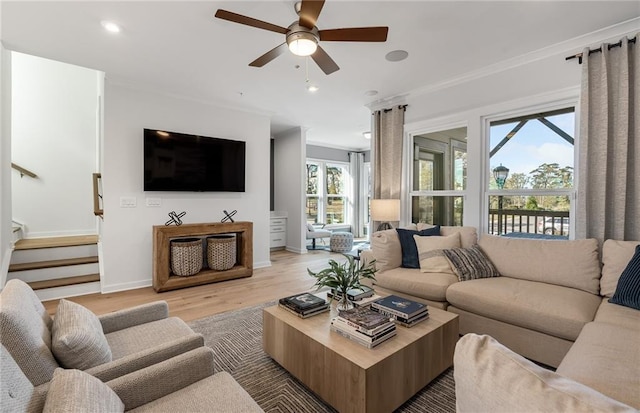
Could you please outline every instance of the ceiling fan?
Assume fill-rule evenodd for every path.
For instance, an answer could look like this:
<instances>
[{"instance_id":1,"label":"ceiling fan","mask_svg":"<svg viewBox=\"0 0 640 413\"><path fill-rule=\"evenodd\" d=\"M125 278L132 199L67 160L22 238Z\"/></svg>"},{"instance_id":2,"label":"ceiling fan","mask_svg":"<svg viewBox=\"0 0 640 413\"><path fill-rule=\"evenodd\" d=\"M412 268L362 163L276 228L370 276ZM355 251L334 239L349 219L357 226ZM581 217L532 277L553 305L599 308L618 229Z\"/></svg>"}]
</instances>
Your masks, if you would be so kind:
<instances>
[{"instance_id":1,"label":"ceiling fan","mask_svg":"<svg viewBox=\"0 0 640 413\"><path fill-rule=\"evenodd\" d=\"M327 76L340 68L318 43L322 41L380 42L386 41L389 27L375 27L347 28L320 30L316 27L316 22L324 4L325 0L303 0L295 4L296 11L299 16L299 20L294 22L286 28L221 9L217 10L215 17L237 23L283 34L287 37L285 42L264 54L248 65L255 67L262 67L286 51L287 47L294 54L301 56L310 56Z\"/></svg>"}]
</instances>

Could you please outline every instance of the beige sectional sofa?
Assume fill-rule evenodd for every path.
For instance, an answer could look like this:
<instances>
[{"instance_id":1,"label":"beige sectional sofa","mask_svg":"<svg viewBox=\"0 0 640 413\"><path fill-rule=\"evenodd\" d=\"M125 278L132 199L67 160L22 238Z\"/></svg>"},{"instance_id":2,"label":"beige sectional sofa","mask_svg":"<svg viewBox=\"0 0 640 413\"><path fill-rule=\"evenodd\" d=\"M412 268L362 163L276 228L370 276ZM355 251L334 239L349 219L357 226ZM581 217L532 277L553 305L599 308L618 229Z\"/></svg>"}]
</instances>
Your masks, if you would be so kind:
<instances>
[{"instance_id":1,"label":"beige sectional sofa","mask_svg":"<svg viewBox=\"0 0 640 413\"><path fill-rule=\"evenodd\" d=\"M607 240L600 251L596 239L556 241L484 236L476 244L500 273L499 277L474 279L462 282L450 273L438 274L423 272L419 269L401 268L401 246L395 230L377 232L372 235L371 250L362 254L365 261L376 259L377 272L374 288L390 293L397 293L460 314L460 334L474 333L492 336L499 342L524 357L557 368L557 373L566 378L574 380L636 409L640 409L640 311L607 302L614 292L621 273L633 255L635 248L640 242ZM461 234L461 245L464 249L476 243L474 227L441 227L443 237L457 231Z\"/></svg>"}]
</instances>

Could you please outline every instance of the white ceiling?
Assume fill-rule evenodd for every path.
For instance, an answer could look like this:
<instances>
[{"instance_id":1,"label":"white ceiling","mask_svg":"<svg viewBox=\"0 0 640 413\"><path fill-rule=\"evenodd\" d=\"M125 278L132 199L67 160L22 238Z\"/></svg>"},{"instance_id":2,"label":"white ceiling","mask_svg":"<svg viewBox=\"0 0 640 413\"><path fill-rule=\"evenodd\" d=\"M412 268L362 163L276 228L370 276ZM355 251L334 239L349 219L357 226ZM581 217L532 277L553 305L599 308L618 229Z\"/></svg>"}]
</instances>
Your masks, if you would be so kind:
<instances>
[{"instance_id":1,"label":"white ceiling","mask_svg":"<svg viewBox=\"0 0 640 413\"><path fill-rule=\"evenodd\" d=\"M305 59L286 53L262 68L249 67L248 63L284 41L283 35L213 18L215 11L220 8L286 27L296 19L292 1L160 1L111 1L63 2L1 1L1 40L8 49L104 71L109 81L211 103L272 115L272 135L296 126L308 127L307 142L351 149L364 149L370 145L361 133L370 129L370 110L365 106L446 82L491 65L587 34L640 16L640 1L355 1L327 0L318 20L318 29L371 26L389 26L387 43L351 43L325 42L321 45L342 69L327 76L310 59L308 67L309 79L321 88L313 95L306 90ZM397 49L409 51L409 58L400 62L386 62L384 54ZM111 19L123 28L118 35L107 33L99 23ZM375 97L366 95L369 90L379 91Z\"/></svg>"}]
</instances>

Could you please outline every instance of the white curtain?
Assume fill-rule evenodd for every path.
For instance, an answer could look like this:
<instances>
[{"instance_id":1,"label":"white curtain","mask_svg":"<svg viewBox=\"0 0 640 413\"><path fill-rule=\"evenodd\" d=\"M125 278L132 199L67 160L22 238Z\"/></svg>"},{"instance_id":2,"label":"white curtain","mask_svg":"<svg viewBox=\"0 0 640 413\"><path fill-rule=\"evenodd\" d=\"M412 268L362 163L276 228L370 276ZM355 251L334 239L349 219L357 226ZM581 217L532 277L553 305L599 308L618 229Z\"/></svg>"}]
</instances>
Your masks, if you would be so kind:
<instances>
[{"instance_id":1,"label":"white curtain","mask_svg":"<svg viewBox=\"0 0 640 413\"><path fill-rule=\"evenodd\" d=\"M580 131L578 177L577 228L577 238L596 238L602 243L605 239L640 240L640 86L639 77L640 65L636 35L634 44L625 37L618 46L603 44L600 52L584 50L583 57L580 118Z\"/></svg>"},{"instance_id":2,"label":"white curtain","mask_svg":"<svg viewBox=\"0 0 640 413\"><path fill-rule=\"evenodd\" d=\"M364 221L363 212L363 195L366 201L366 194L362 193L364 186L361 181L364 179L364 153L358 152L349 152L351 180L352 196L351 195L353 216L352 223L352 232L355 237L363 237L363 225Z\"/></svg>"},{"instance_id":3,"label":"white curtain","mask_svg":"<svg viewBox=\"0 0 640 413\"><path fill-rule=\"evenodd\" d=\"M372 145L373 199L400 199L401 193L403 136L405 106L396 106L392 108L373 112ZM372 222L372 228L376 228L379 222Z\"/></svg>"}]
</instances>

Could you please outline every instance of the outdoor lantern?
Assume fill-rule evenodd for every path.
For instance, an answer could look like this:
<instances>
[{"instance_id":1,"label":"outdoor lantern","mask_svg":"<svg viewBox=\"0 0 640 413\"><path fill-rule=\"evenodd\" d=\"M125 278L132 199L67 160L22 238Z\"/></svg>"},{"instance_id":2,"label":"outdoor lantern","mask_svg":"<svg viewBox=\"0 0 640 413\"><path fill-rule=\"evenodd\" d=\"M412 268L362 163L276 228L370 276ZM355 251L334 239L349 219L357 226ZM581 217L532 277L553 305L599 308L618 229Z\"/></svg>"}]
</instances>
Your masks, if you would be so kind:
<instances>
[{"instance_id":1,"label":"outdoor lantern","mask_svg":"<svg viewBox=\"0 0 640 413\"><path fill-rule=\"evenodd\" d=\"M509 173L509 169L500 164L501 165L497 167L493 170L494 178L496 182L499 189L503 189Z\"/></svg>"}]
</instances>

